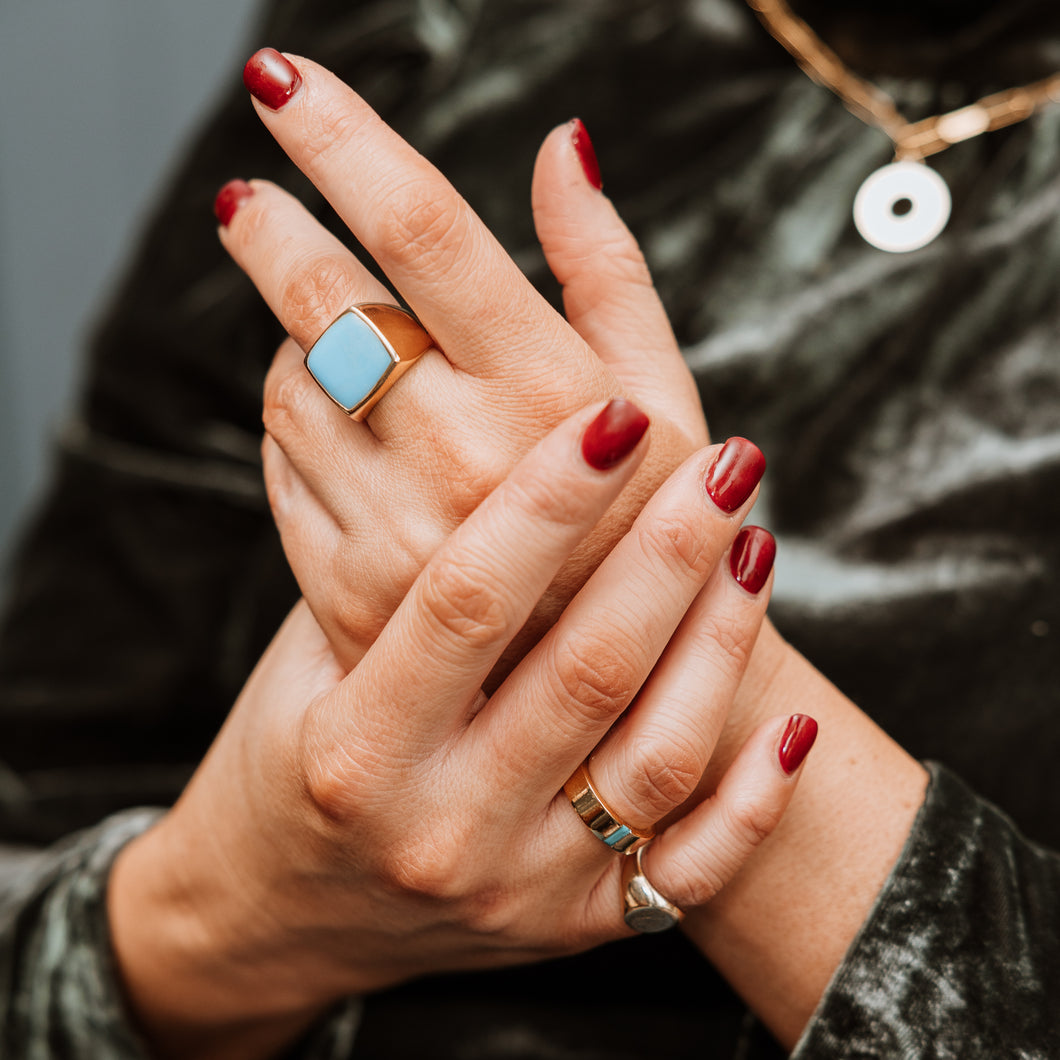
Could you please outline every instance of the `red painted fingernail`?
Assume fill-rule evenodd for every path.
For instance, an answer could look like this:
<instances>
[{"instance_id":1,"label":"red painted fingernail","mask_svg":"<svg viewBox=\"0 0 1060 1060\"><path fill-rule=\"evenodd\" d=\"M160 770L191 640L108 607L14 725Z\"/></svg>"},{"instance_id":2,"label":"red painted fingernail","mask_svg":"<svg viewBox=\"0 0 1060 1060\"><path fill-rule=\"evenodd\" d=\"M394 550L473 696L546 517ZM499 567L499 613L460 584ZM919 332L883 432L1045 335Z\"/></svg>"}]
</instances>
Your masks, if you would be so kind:
<instances>
[{"instance_id":1,"label":"red painted fingernail","mask_svg":"<svg viewBox=\"0 0 1060 1060\"><path fill-rule=\"evenodd\" d=\"M597 190L602 190L602 180L598 160L589 135L581 119L575 117L570 123L572 141L578 155L587 180Z\"/></svg>"},{"instance_id":2,"label":"red painted fingernail","mask_svg":"<svg viewBox=\"0 0 1060 1060\"><path fill-rule=\"evenodd\" d=\"M225 184L218 192L214 202L214 213L221 226L228 227L237 210L253 195L253 188L247 183L240 179L234 179Z\"/></svg>"},{"instance_id":3,"label":"red painted fingernail","mask_svg":"<svg viewBox=\"0 0 1060 1060\"><path fill-rule=\"evenodd\" d=\"M646 414L633 403L624 399L613 399L600 413L586 429L582 442L582 453L587 463L596 470L606 470L618 464L633 451L649 426L649 420Z\"/></svg>"},{"instance_id":4,"label":"red painted fingernail","mask_svg":"<svg viewBox=\"0 0 1060 1060\"><path fill-rule=\"evenodd\" d=\"M740 530L735 539L730 554L730 570L737 583L750 593L757 594L765 585L773 566L776 553L775 539L769 531L756 526L749 526Z\"/></svg>"},{"instance_id":5,"label":"red painted fingernail","mask_svg":"<svg viewBox=\"0 0 1060 1060\"><path fill-rule=\"evenodd\" d=\"M707 474L705 484L707 491L717 506L726 512L730 513L741 507L754 490L764 473L766 466L765 458L756 445L745 438L733 437L726 442Z\"/></svg>"},{"instance_id":6,"label":"red painted fingernail","mask_svg":"<svg viewBox=\"0 0 1060 1060\"><path fill-rule=\"evenodd\" d=\"M782 736L778 752L779 762L785 773L790 776L796 772L813 746L818 734L818 724L812 717L795 713L789 719Z\"/></svg>"},{"instance_id":7,"label":"red painted fingernail","mask_svg":"<svg viewBox=\"0 0 1060 1060\"><path fill-rule=\"evenodd\" d=\"M279 52L272 48L263 48L252 55L245 65L243 73L243 82L248 91L261 103L273 110L279 110L290 100L297 91L302 82L301 76L296 68Z\"/></svg>"}]
</instances>

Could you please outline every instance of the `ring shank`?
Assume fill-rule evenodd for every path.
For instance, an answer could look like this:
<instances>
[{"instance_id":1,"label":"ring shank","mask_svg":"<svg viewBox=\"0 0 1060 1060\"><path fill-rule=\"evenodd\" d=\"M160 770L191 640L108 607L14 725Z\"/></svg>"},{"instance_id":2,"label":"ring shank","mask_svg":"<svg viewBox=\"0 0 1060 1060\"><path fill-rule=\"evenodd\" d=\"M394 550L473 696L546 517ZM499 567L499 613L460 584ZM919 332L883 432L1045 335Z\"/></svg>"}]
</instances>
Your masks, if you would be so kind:
<instances>
[{"instance_id":1,"label":"ring shank","mask_svg":"<svg viewBox=\"0 0 1060 1060\"><path fill-rule=\"evenodd\" d=\"M632 854L648 843L655 835L653 830L639 830L625 824L616 818L603 802L593 786L586 764L582 762L564 785L564 791L581 820L601 841L617 852L627 854Z\"/></svg>"}]
</instances>

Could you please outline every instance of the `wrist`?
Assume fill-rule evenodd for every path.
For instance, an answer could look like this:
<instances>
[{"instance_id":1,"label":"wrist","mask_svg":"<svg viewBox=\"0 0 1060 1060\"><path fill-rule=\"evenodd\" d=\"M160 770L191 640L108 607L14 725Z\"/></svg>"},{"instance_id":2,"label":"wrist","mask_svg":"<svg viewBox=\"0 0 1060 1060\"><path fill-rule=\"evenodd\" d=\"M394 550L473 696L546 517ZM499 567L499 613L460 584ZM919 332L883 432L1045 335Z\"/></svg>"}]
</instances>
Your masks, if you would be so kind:
<instances>
[{"instance_id":1,"label":"wrist","mask_svg":"<svg viewBox=\"0 0 1060 1060\"><path fill-rule=\"evenodd\" d=\"M254 896L238 899L222 874L204 864L208 841L187 845L168 817L122 849L112 869L107 896L107 908L115 960L133 1020L160 1058L251 1060L272 1056L303 1033L337 998L313 989L312 978L298 974L296 954L271 927L267 914L260 905L255 916L247 916Z\"/></svg>"},{"instance_id":2,"label":"wrist","mask_svg":"<svg viewBox=\"0 0 1060 1060\"><path fill-rule=\"evenodd\" d=\"M711 761L711 773L718 776L739 744L761 719L800 710L819 721L820 736L781 824L717 898L686 921L690 935L786 1047L793 1046L877 898L908 837L925 792L927 772L793 648L786 644L772 626L765 626L756 649L764 654L750 666L720 745L720 761Z\"/></svg>"}]
</instances>

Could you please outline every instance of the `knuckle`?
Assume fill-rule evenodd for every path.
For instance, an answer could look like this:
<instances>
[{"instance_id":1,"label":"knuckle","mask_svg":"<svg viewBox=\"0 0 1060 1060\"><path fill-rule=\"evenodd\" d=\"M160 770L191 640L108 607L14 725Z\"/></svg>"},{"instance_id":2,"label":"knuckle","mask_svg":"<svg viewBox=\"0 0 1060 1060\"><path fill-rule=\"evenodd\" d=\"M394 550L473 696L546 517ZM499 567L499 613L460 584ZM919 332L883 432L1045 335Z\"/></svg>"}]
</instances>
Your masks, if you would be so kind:
<instances>
[{"instance_id":1,"label":"knuckle","mask_svg":"<svg viewBox=\"0 0 1060 1060\"><path fill-rule=\"evenodd\" d=\"M726 882L725 877L712 865L702 865L687 851L678 851L672 855L671 872L675 878L686 880L683 890L682 901L689 907L698 907L706 904L718 895Z\"/></svg>"},{"instance_id":2,"label":"knuckle","mask_svg":"<svg viewBox=\"0 0 1060 1060\"><path fill-rule=\"evenodd\" d=\"M508 632L509 622L505 601L494 580L470 564L443 558L426 568L424 575L422 602L425 616L437 630L450 639L477 649L489 649Z\"/></svg>"},{"instance_id":3,"label":"knuckle","mask_svg":"<svg viewBox=\"0 0 1060 1060\"><path fill-rule=\"evenodd\" d=\"M351 641L368 645L377 639L396 607L400 597L387 591L388 587L380 587L379 592L354 595L342 594L343 598L338 601L325 600L321 602L321 609L331 625L339 630ZM328 579L326 585L350 584L341 573Z\"/></svg>"},{"instance_id":4,"label":"knuckle","mask_svg":"<svg viewBox=\"0 0 1060 1060\"><path fill-rule=\"evenodd\" d=\"M419 177L387 193L382 207L377 249L380 255L389 261L409 269L445 268L450 274L446 280L452 280L451 270L458 260L469 231L469 206L451 189L445 186L440 187L438 178Z\"/></svg>"},{"instance_id":5,"label":"knuckle","mask_svg":"<svg viewBox=\"0 0 1060 1060\"><path fill-rule=\"evenodd\" d=\"M304 741L299 774L301 778L303 795L317 818L327 825L340 828L349 827L353 822L355 815L351 797L349 778L344 762L319 746L318 740Z\"/></svg>"},{"instance_id":6,"label":"knuckle","mask_svg":"<svg viewBox=\"0 0 1060 1060\"><path fill-rule=\"evenodd\" d=\"M608 723L629 704L638 686L634 676L629 654L616 649L616 640L606 641L601 637L588 637L577 642L563 644L554 651L551 670L559 695L568 711L572 710L578 719L594 727L603 722Z\"/></svg>"},{"instance_id":7,"label":"knuckle","mask_svg":"<svg viewBox=\"0 0 1060 1060\"><path fill-rule=\"evenodd\" d=\"M649 557L657 557L672 571L680 577L702 581L713 567L713 557L704 547L703 535L686 519L674 514L657 517L641 535L641 545Z\"/></svg>"},{"instance_id":8,"label":"knuckle","mask_svg":"<svg viewBox=\"0 0 1060 1060\"><path fill-rule=\"evenodd\" d=\"M519 920L519 913L517 904L507 890L501 887L484 884L476 887L472 893L464 899L461 919L466 929L479 936L495 938L511 934Z\"/></svg>"},{"instance_id":9,"label":"knuckle","mask_svg":"<svg viewBox=\"0 0 1060 1060\"><path fill-rule=\"evenodd\" d=\"M638 742L636 753L637 760L625 779L631 803L653 819L659 818L691 797L699 783L705 764L704 757L698 754L692 740L669 737L663 742L649 738Z\"/></svg>"},{"instance_id":10,"label":"knuckle","mask_svg":"<svg viewBox=\"0 0 1060 1060\"><path fill-rule=\"evenodd\" d=\"M344 833L360 824L364 813L363 799L359 793L376 790L389 770L383 749L364 739L356 746L345 743L353 737L348 731L344 739L339 739L328 717L324 700L316 700L302 716L293 766L301 783L301 792L314 817L326 831L333 832L337 829Z\"/></svg>"},{"instance_id":11,"label":"knuckle","mask_svg":"<svg viewBox=\"0 0 1060 1060\"><path fill-rule=\"evenodd\" d=\"M505 477L510 468L493 448L485 449L480 445L471 444L455 430L438 428L429 422L424 425L422 443L433 456L430 482L448 517L454 517L457 523L462 522L497 486Z\"/></svg>"},{"instance_id":12,"label":"knuckle","mask_svg":"<svg viewBox=\"0 0 1060 1060\"><path fill-rule=\"evenodd\" d=\"M342 96L314 100L312 108L314 119L303 131L299 147L300 168L316 183L316 178L326 174L336 159L341 160L349 157L348 153L355 140L370 133L373 125L382 125L381 119L369 110L351 109L349 99Z\"/></svg>"},{"instance_id":13,"label":"knuckle","mask_svg":"<svg viewBox=\"0 0 1060 1060\"><path fill-rule=\"evenodd\" d=\"M623 231L620 235L616 235L609 239L601 246L602 258L612 276L625 283L643 287L653 288L653 282L643 253L640 247L628 231Z\"/></svg>"},{"instance_id":14,"label":"knuckle","mask_svg":"<svg viewBox=\"0 0 1060 1060\"><path fill-rule=\"evenodd\" d=\"M752 643L752 637L729 617L716 614L707 614L698 619L695 629L695 638L702 652L706 654L722 682L735 681L743 671L750 654Z\"/></svg>"},{"instance_id":15,"label":"knuckle","mask_svg":"<svg viewBox=\"0 0 1060 1060\"><path fill-rule=\"evenodd\" d=\"M449 832L446 841L440 841L436 831L431 835L420 834L393 846L377 861L376 874L381 887L391 895L445 909L445 919L465 932L482 937L499 937L512 934L519 922L519 904L511 890L494 882L489 874L479 879L469 868L464 852L472 839L467 829L457 828Z\"/></svg>"},{"instance_id":16,"label":"knuckle","mask_svg":"<svg viewBox=\"0 0 1060 1060\"><path fill-rule=\"evenodd\" d=\"M741 861L746 857L770 835L780 821L783 810L769 800L753 794L739 794L723 804L723 812L726 834L730 835Z\"/></svg>"},{"instance_id":17,"label":"knuckle","mask_svg":"<svg viewBox=\"0 0 1060 1060\"><path fill-rule=\"evenodd\" d=\"M441 843L434 837L417 832L414 841L405 841L395 845L381 856L376 870L380 885L389 892L439 905L455 905L465 898L466 886L463 877L461 859L456 852L453 844Z\"/></svg>"},{"instance_id":18,"label":"knuckle","mask_svg":"<svg viewBox=\"0 0 1060 1060\"><path fill-rule=\"evenodd\" d=\"M353 301L354 280L346 263L332 255L301 257L292 262L281 280L279 297L280 317L288 331L306 348L316 341L325 326Z\"/></svg>"},{"instance_id":19,"label":"knuckle","mask_svg":"<svg viewBox=\"0 0 1060 1060\"><path fill-rule=\"evenodd\" d=\"M585 490L572 489L555 468L545 469L534 468L518 479L510 482L506 496L508 504L515 510L514 514L523 519L531 518L544 531L549 525L561 529L578 526L586 517Z\"/></svg>"},{"instance_id":20,"label":"knuckle","mask_svg":"<svg viewBox=\"0 0 1060 1060\"><path fill-rule=\"evenodd\" d=\"M700 906L712 900L744 865L753 852L773 831L783 815L783 806L760 793L742 792L714 804L718 815L715 827L711 829L710 853L692 843L667 851L667 875L682 882L679 905Z\"/></svg>"},{"instance_id":21,"label":"knuckle","mask_svg":"<svg viewBox=\"0 0 1060 1060\"><path fill-rule=\"evenodd\" d=\"M316 386L306 372L285 370L281 371L270 371L266 379L263 397L262 420L265 431L283 448L301 433L300 424L304 418L303 411L316 396L313 392Z\"/></svg>"},{"instance_id":22,"label":"knuckle","mask_svg":"<svg viewBox=\"0 0 1060 1060\"><path fill-rule=\"evenodd\" d=\"M277 446L274 439L267 432L262 439L260 452L266 496L271 512L279 530L283 533L290 505L289 484L286 477L282 472L282 465L277 452Z\"/></svg>"}]
</instances>

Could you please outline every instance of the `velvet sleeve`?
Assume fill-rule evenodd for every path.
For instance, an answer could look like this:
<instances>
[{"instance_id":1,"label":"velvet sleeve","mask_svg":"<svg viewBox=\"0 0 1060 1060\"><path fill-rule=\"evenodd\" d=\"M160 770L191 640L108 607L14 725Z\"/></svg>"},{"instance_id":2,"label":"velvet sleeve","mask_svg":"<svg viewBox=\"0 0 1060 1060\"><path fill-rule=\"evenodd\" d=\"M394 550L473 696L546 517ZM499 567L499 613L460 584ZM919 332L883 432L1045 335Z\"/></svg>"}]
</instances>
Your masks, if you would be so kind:
<instances>
[{"instance_id":1,"label":"velvet sleeve","mask_svg":"<svg viewBox=\"0 0 1060 1060\"><path fill-rule=\"evenodd\" d=\"M70 836L43 852L0 847L0 1055L25 1060L150 1060L150 1052L128 1015L109 937L106 912L107 881L112 863L124 845L150 827L161 811L141 808L115 815L93 828ZM346 1060L360 1017L360 1002L351 1000L338 1008L287 1055L294 1060Z\"/></svg>"},{"instance_id":2,"label":"velvet sleeve","mask_svg":"<svg viewBox=\"0 0 1060 1060\"><path fill-rule=\"evenodd\" d=\"M929 790L906 846L879 899L830 984L815 1015L793 1055L793 1060L869 1058L996 1060L1001 1057L1043 1058L1060 1056L1060 856L1025 839L1002 812L973 794L957 776L932 764Z\"/></svg>"}]
</instances>

